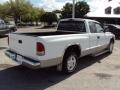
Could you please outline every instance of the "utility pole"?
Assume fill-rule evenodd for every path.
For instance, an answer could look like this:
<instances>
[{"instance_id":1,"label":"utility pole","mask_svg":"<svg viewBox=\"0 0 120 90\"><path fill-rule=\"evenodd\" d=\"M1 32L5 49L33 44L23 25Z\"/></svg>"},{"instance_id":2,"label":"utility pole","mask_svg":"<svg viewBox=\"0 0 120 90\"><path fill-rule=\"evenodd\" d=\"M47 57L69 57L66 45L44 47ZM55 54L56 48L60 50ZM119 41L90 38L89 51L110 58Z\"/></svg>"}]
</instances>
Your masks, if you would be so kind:
<instances>
[{"instance_id":1,"label":"utility pole","mask_svg":"<svg viewBox=\"0 0 120 90\"><path fill-rule=\"evenodd\" d=\"M72 13L72 18L75 18L75 0L73 0L73 4Z\"/></svg>"}]
</instances>

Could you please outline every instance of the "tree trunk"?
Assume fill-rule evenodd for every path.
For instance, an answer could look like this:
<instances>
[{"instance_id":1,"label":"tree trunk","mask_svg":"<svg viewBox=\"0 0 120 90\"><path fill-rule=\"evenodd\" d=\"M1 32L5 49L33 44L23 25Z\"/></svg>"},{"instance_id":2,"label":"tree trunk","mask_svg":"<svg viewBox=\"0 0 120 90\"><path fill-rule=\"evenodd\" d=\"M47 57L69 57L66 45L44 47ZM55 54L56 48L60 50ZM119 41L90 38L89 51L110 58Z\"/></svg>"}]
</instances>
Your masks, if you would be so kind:
<instances>
[{"instance_id":1,"label":"tree trunk","mask_svg":"<svg viewBox=\"0 0 120 90\"><path fill-rule=\"evenodd\" d=\"M38 21L36 21L36 26L38 26Z\"/></svg>"}]
</instances>

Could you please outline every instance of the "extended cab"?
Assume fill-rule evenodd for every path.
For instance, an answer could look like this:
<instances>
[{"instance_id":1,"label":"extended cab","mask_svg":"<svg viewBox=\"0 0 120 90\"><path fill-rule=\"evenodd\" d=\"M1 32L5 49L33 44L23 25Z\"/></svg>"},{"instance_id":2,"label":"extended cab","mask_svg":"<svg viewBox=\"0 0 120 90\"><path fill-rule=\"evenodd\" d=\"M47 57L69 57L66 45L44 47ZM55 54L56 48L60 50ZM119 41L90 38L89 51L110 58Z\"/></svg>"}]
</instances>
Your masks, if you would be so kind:
<instances>
[{"instance_id":1,"label":"extended cab","mask_svg":"<svg viewBox=\"0 0 120 90\"><path fill-rule=\"evenodd\" d=\"M27 66L31 68L42 68L54 66L57 66L57 69L64 72L69 73L75 71L77 64L78 57L79 58L88 55L96 55L94 56L100 55L101 52L105 51L111 53L112 53L115 40L115 36L111 33L109 32L105 32L103 28L99 22L93 20L85 19L64 19L60 21L58 25L57 31L53 32L30 33L13 33L9 35L9 48L6 52L6 55L10 57L13 60L25 66Z\"/></svg>"}]
</instances>

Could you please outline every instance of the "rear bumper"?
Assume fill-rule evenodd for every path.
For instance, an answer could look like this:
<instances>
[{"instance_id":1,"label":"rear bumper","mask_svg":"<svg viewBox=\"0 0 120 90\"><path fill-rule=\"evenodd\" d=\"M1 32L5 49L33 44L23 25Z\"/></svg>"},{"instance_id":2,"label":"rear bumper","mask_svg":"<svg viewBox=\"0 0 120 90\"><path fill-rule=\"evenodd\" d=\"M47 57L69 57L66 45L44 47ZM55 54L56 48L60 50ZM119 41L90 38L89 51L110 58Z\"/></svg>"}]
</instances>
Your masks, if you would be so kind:
<instances>
[{"instance_id":1,"label":"rear bumper","mask_svg":"<svg viewBox=\"0 0 120 90\"><path fill-rule=\"evenodd\" d=\"M41 63L39 62L41 61L34 60L30 58L25 57L14 52L9 50L6 50L5 52L6 56L7 56L13 60L14 61L20 64L21 65L34 69L40 68ZM19 60L18 58L19 56Z\"/></svg>"},{"instance_id":2,"label":"rear bumper","mask_svg":"<svg viewBox=\"0 0 120 90\"><path fill-rule=\"evenodd\" d=\"M62 57L52 59L44 60L38 60L40 61L32 59L21 55L9 50L6 50L5 54L14 61L20 64L29 68L35 69L48 67L55 66L61 63L62 61Z\"/></svg>"}]
</instances>

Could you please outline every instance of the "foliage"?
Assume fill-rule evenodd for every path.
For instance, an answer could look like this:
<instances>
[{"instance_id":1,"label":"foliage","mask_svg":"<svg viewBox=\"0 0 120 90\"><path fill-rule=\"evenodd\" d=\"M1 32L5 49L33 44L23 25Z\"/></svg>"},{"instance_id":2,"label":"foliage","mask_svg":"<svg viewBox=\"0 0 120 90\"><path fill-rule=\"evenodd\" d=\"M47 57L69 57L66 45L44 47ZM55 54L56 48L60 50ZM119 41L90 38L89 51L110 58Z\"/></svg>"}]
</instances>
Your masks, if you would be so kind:
<instances>
[{"instance_id":1,"label":"foliage","mask_svg":"<svg viewBox=\"0 0 120 90\"><path fill-rule=\"evenodd\" d=\"M6 2L4 5L0 4L0 18L4 18L3 19L8 16L10 16L8 14L8 10L9 6Z\"/></svg>"},{"instance_id":2,"label":"foliage","mask_svg":"<svg viewBox=\"0 0 120 90\"><path fill-rule=\"evenodd\" d=\"M42 15L40 19L42 21L40 22L45 22L49 24L50 26L53 22L57 22L57 15L55 13L51 12L46 12L46 13Z\"/></svg>"},{"instance_id":3,"label":"foliage","mask_svg":"<svg viewBox=\"0 0 120 90\"><path fill-rule=\"evenodd\" d=\"M34 21L38 22L41 16L44 12L44 10L40 8L33 7L31 3L27 0L10 0L5 3L4 4L0 4L0 16L3 20L4 19L8 17L10 17L14 18L15 22L16 23L24 21L25 22L32 22Z\"/></svg>"},{"instance_id":4,"label":"foliage","mask_svg":"<svg viewBox=\"0 0 120 90\"><path fill-rule=\"evenodd\" d=\"M87 3L83 1L80 1L76 3L75 6L75 17L77 18L81 18L82 17L89 12L90 9L88 4ZM72 6L74 6L70 3L67 3L62 9L61 14L62 14L61 18L71 18L72 16Z\"/></svg>"},{"instance_id":5,"label":"foliage","mask_svg":"<svg viewBox=\"0 0 120 90\"><path fill-rule=\"evenodd\" d=\"M62 14L62 18L71 18L72 16L72 4L70 3L68 3L64 6L63 7L61 13Z\"/></svg>"},{"instance_id":6,"label":"foliage","mask_svg":"<svg viewBox=\"0 0 120 90\"><path fill-rule=\"evenodd\" d=\"M44 15L44 10L39 8L30 8L32 9L28 11L30 12L25 14L22 16L22 21L27 22L31 22L35 21L36 22L40 21L40 17L41 17L43 13Z\"/></svg>"},{"instance_id":7,"label":"foliage","mask_svg":"<svg viewBox=\"0 0 120 90\"><path fill-rule=\"evenodd\" d=\"M51 11L54 13L61 13L61 10L53 10L55 11Z\"/></svg>"}]
</instances>

